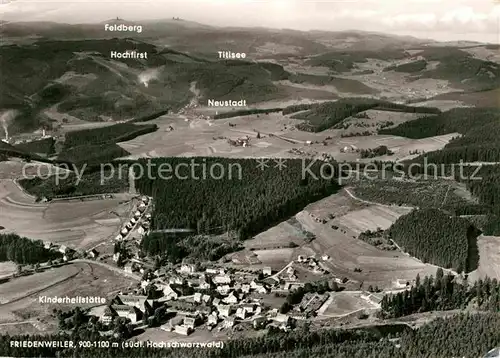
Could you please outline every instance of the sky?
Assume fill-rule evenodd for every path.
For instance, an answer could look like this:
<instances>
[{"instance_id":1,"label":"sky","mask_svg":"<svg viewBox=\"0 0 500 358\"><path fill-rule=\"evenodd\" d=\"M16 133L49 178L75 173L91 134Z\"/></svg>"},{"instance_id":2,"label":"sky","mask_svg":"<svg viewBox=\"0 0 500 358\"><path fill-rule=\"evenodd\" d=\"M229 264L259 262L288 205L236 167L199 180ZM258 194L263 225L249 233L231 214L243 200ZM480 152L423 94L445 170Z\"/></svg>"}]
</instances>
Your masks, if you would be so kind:
<instances>
[{"instance_id":1,"label":"sky","mask_svg":"<svg viewBox=\"0 0 500 358\"><path fill-rule=\"evenodd\" d=\"M171 0L143 0L99 1L77 0L72 1L22 0L0 0L0 19L8 21L52 21L68 23L87 23L98 22L117 17L135 21L176 17L217 26L257 26L303 30L324 30L337 31L354 29L359 30L373 31L435 39L441 41L463 40L500 43L500 0L344 0L320 1L298 0Z\"/></svg>"}]
</instances>

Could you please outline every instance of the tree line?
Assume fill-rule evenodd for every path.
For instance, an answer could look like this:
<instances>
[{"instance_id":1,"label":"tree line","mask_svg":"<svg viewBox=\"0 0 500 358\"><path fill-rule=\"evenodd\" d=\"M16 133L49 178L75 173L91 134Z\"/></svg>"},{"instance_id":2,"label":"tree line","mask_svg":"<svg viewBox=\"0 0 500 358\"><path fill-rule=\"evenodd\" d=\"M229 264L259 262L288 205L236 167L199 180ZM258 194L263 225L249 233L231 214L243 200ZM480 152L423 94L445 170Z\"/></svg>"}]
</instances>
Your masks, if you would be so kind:
<instances>
[{"instance_id":1,"label":"tree line","mask_svg":"<svg viewBox=\"0 0 500 358\"><path fill-rule=\"evenodd\" d=\"M425 156L429 162L446 164L457 163L461 161L468 162L478 161L493 162L500 161L500 110L493 108L456 108L433 116L429 116L410 121L393 128L380 129L379 134L385 134L396 135L414 139L418 139L458 132L462 135L456 137L441 150L430 152L416 158L414 162L421 162Z\"/></svg>"},{"instance_id":2,"label":"tree line","mask_svg":"<svg viewBox=\"0 0 500 358\"><path fill-rule=\"evenodd\" d=\"M396 318L422 312L427 312L437 310L441 311L458 309L463 310L471 306L479 310L488 311L498 313L500 310L500 285L497 279L493 279L487 278L479 280L470 285L467 278L462 279L458 276L450 274L444 274L443 269L439 268L436 273L436 277L430 276L426 276L422 281L418 275L415 282L411 289L395 294L389 295L385 295L382 300L381 304L382 310L380 315L384 318Z\"/></svg>"},{"instance_id":3,"label":"tree line","mask_svg":"<svg viewBox=\"0 0 500 358\"><path fill-rule=\"evenodd\" d=\"M297 125L297 129L314 132L320 132L341 123L346 118L355 115L360 112L372 109L387 111L391 111L411 113L419 113L436 114L441 113L439 109L431 107L413 107L381 100L368 98L355 98L350 98L340 99L334 102L326 102L312 105L307 111L293 115L292 118L305 120L305 122ZM300 107L301 105L287 109L286 107L283 113L298 109L307 108L306 106Z\"/></svg>"},{"instance_id":4,"label":"tree line","mask_svg":"<svg viewBox=\"0 0 500 358\"><path fill-rule=\"evenodd\" d=\"M253 109L243 110L239 110L221 113L214 116L214 119L218 119L229 118L248 115L257 114L263 114L261 113L267 114L271 113L280 112L284 109L282 108L277 108L259 109L255 108Z\"/></svg>"},{"instance_id":5,"label":"tree line","mask_svg":"<svg viewBox=\"0 0 500 358\"><path fill-rule=\"evenodd\" d=\"M57 198L100 194L117 193L124 191L128 188L128 173L126 169L120 169L116 166L114 170L94 171L86 167L75 167L80 171L85 170L79 179L75 172L69 172L68 176L60 174L55 174L45 179L38 177L20 179L19 183L27 192L34 196L39 200L45 199L49 200Z\"/></svg>"},{"instance_id":6,"label":"tree line","mask_svg":"<svg viewBox=\"0 0 500 358\"><path fill-rule=\"evenodd\" d=\"M473 215L478 214L485 214L489 216L481 228L486 235L500 235L500 165L466 165L462 167L463 175L458 171L455 163L464 162L500 162L500 110L496 108L456 108L431 117L425 117L412 121L404 123L394 128L380 130L379 134L388 134L417 139L457 132L461 134L455 138L441 150L426 153L412 160L405 163L406 171L414 163L422 163L425 158L429 163L443 164L447 173L458 181L464 182L469 190L479 200L479 205L468 205L457 208L457 214ZM422 171L422 168L413 166L411 171L415 174ZM430 175L435 175L431 166L427 166ZM444 175L438 171L437 175Z\"/></svg>"},{"instance_id":7,"label":"tree line","mask_svg":"<svg viewBox=\"0 0 500 358\"><path fill-rule=\"evenodd\" d=\"M302 161L295 159L286 160L285 167L280 168L272 161L265 162L262 168L257 161L250 159L198 158L166 158L152 159L153 172L165 164L178 169L179 178L161 179L165 175L154 172L151 179L143 176L136 180L136 187L141 193L154 197L154 210L152 220L153 229L157 230L173 228L193 229L197 234L219 234L234 230L238 238L245 239L282 221L300 211L305 205L336 192L339 186L336 180L336 174L325 171L320 176L320 163L314 162L308 171L303 172ZM224 178L218 178L209 174L214 167L224 168ZM197 166L193 177L190 169L194 168L193 162ZM146 160L138 160L146 167ZM206 167L206 176L202 173Z\"/></svg>"},{"instance_id":8,"label":"tree line","mask_svg":"<svg viewBox=\"0 0 500 358\"><path fill-rule=\"evenodd\" d=\"M361 149L360 154L361 158L372 158L385 155L393 155L394 153L387 146L383 145L382 145L375 148L367 149Z\"/></svg>"},{"instance_id":9,"label":"tree line","mask_svg":"<svg viewBox=\"0 0 500 358\"><path fill-rule=\"evenodd\" d=\"M94 145L107 143L111 142L115 143L132 139L140 135L155 131L159 128L154 124L145 124L139 125L131 123L118 123L113 125L99 128L85 129L66 133L64 145L65 149L82 145Z\"/></svg>"},{"instance_id":10,"label":"tree line","mask_svg":"<svg viewBox=\"0 0 500 358\"><path fill-rule=\"evenodd\" d=\"M227 254L236 251L242 247L240 241L235 239L230 238L226 239L204 235L185 235L162 233L151 233L143 237L141 244L141 248L143 252L151 256L159 255L164 260L174 263L179 262L186 258L193 259L197 261L215 261Z\"/></svg>"},{"instance_id":11,"label":"tree line","mask_svg":"<svg viewBox=\"0 0 500 358\"><path fill-rule=\"evenodd\" d=\"M481 232L467 220L459 217L450 216L437 209L422 209L413 211L397 219L387 232L387 237L395 242L406 252L426 262L447 268L451 268L459 272L469 272L477 268L478 262L477 239Z\"/></svg>"},{"instance_id":12,"label":"tree line","mask_svg":"<svg viewBox=\"0 0 500 358\"><path fill-rule=\"evenodd\" d=\"M39 240L31 240L25 237L21 237L16 234L0 234L0 262L5 261L12 261L18 264L31 264L42 263L62 257L61 253L51 250L45 248L43 242Z\"/></svg>"}]
</instances>

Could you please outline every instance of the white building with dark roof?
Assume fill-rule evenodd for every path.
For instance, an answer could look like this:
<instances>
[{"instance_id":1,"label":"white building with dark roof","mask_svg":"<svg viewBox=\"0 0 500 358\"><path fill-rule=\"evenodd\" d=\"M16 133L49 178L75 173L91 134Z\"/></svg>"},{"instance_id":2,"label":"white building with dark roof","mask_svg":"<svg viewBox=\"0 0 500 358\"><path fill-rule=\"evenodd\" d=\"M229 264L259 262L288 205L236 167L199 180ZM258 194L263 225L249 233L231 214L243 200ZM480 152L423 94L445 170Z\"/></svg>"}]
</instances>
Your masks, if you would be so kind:
<instances>
[{"instance_id":1,"label":"white building with dark roof","mask_svg":"<svg viewBox=\"0 0 500 358\"><path fill-rule=\"evenodd\" d=\"M223 302L229 304L234 304L238 303L239 300L234 291L227 296L228 297L223 298Z\"/></svg>"},{"instance_id":2,"label":"white building with dark roof","mask_svg":"<svg viewBox=\"0 0 500 358\"><path fill-rule=\"evenodd\" d=\"M218 275L213 277L213 281L214 283L219 285L220 284L230 284L231 282L231 277L228 275Z\"/></svg>"},{"instance_id":3,"label":"white building with dark roof","mask_svg":"<svg viewBox=\"0 0 500 358\"><path fill-rule=\"evenodd\" d=\"M232 311L232 306L230 305L218 305L217 308L220 315L221 316L225 317L229 317L231 315Z\"/></svg>"},{"instance_id":4,"label":"white building with dark roof","mask_svg":"<svg viewBox=\"0 0 500 358\"><path fill-rule=\"evenodd\" d=\"M193 301L196 303L201 303L202 299L202 294L200 292L196 292L193 297Z\"/></svg>"},{"instance_id":5,"label":"white building with dark roof","mask_svg":"<svg viewBox=\"0 0 500 358\"><path fill-rule=\"evenodd\" d=\"M236 310L235 316L241 319L245 319L247 315L247 311L244 308L240 307Z\"/></svg>"},{"instance_id":6,"label":"white building with dark roof","mask_svg":"<svg viewBox=\"0 0 500 358\"><path fill-rule=\"evenodd\" d=\"M175 300L180 296L181 296L180 292L179 292L170 285L165 285L163 289L164 298L167 300Z\"/></svg>"},{"instance_id":7,"label":"white building with dark roof","mask_svg":"<svg viewBox=\"0 0 500 358\"><path fill-rule=\"evenodd\" d=\"M141 320L142 316L142 313L137 307L125 305L112 305L111 308L116 312L118 316L123 317L130 319L131 323L134 324Z\"/></svg>"},{"instance_id":8,"label":"white building with dark roof","mask_svg":"<svg viewBox=\"0 0 500 358\"><path fill-rule=\"evenodd\" d=\"M112 308L109 306L107 306L104 311L102 315L99 318L100 321L104 324L108 324L112 322L114 318L118 316L117 312Z\"/></svg>"},{"instance_id":9,"label":"white building with dark roof","mask_svg":"<svg viewBox=\"0 0 500 358\"><path fill-rule=\"evenodd\" d=\"M213 311L208 317L207 324L210 325L217 325L218 321L218 316L217 312Z\"/></svg>"},{"instance_id":10,"label":"white building with dark roof","mask_svg":"<svg viewBox=\"0 0 500 358\"><path fill-rule=\"evenodd\" d=\"M177 325L174 330L175 332L176 333L187 336L188 335L191 333L191 329L190 328L183 325Z\"/></svg>"},{"instance_id":11,"label":"white building with dark roof","mask_svg":"<svg viewBox=\"0 0 500 358\"><path fill-rule=\"evenodd\" d=\"M125 305L132 306L136 307L140 309L144 309L145 302L147 301L147 296L143 295L118 295L117 298Z\"/></svg>"}]
</instances>

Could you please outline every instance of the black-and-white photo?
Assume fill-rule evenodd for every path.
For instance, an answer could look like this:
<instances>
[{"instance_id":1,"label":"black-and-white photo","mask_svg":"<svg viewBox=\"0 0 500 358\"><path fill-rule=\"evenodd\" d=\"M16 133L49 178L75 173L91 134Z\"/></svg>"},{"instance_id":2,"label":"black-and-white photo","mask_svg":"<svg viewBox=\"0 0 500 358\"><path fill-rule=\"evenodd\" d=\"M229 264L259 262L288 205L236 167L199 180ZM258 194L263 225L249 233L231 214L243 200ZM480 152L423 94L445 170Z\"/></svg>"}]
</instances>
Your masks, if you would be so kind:
<instances>
[{"instance_id":1,"label":"black-and-white photo","mask_svg":"<svg viewBox=\"0 0 500 358\"><path fill-rule=\"evenodd\" d=\"M113 1L13 0L0 3L0 357L324 358L328 357L403 358L500 357L500 2L492 0L331 0L135 0Z\"/></svg>"}]
</instances>

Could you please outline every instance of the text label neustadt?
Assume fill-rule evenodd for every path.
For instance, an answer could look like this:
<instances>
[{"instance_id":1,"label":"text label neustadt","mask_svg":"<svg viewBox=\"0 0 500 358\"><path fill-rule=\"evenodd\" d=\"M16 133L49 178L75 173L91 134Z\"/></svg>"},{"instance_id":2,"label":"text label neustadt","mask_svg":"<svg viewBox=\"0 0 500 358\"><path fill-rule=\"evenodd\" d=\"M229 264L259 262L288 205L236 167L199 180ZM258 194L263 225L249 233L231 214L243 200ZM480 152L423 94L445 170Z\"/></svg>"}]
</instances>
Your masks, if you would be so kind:
<instances>
[{"instance_id":1,"label":"text label neustadt","mask_svg":"<svg viewBox=\"0 0 500 358\"><path fill-rule=\"evenodd\" d=\"M246 100L241 100L237 101L235 100L217 101L209 98L208 102L208 106L221 107L246 107Z\"/></svg>"}]
</instances>

